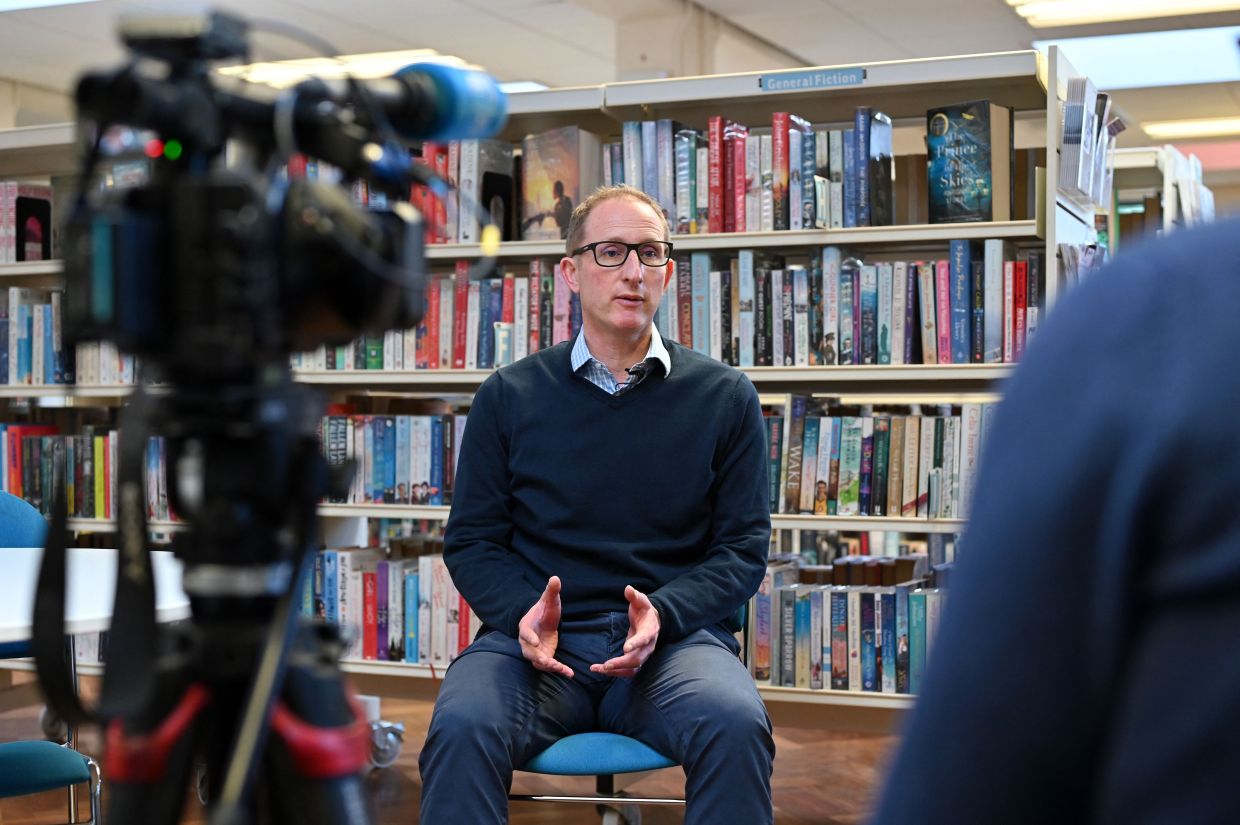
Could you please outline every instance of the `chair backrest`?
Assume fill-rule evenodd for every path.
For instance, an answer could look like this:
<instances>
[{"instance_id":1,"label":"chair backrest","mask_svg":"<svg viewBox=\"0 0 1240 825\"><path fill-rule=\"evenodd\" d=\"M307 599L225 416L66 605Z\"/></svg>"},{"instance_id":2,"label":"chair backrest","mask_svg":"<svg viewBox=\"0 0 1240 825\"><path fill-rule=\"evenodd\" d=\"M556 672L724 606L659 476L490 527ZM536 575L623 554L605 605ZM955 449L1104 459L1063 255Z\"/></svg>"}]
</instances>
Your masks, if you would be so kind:
<instances>
[{"instance_id":1,"label":"chair backrest","mask_svg":"<svg viewBox=\"0 0 1240 825\"><path fill-rule=\"evenodd\" d=\"M21 498L5 492L0 492L0 547L40 547L44 546L47 530L47 521L37 509Z\"/></svg>"}]
</instances>

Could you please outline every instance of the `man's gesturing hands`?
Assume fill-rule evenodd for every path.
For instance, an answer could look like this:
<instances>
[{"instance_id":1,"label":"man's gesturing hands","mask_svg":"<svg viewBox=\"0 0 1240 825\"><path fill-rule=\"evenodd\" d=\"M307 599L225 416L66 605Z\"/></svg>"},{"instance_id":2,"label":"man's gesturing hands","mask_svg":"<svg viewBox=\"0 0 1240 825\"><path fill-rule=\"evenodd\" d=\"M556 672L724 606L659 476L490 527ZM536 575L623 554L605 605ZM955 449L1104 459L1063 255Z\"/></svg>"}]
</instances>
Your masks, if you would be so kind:
<instances>
[{"instance_id":1,"label":"man's gesturing hands","mask_svg":"<svg viewBox=\"0 0 1240 825\"><path fill-rule=\"evenodd\" d=\"M543 594L519 622L518 633L520 646L524 656L538 670L573 678L573 670L554 658L558 645L558 628L561 616L560 579L553 575L549 579Z\"/></svg>"},{"instance_id":2,"label":"man's gesturing hands","mask_svg":"<svg viewBox=\"0 0 1240 825\"><path fill-rule=\"evenodd\" d=\"M519 622L518 637L523 655L536 669L570 678L574 675L572 669L554 658L558 647L558 629L561 617L560 579L553 575L540 598ZM622 654L603 663L590 665L591 672L605 675L632 678L654 651L661 626L659 615L647 596L631 586L626 586L624 595L628 603L629 630Z\"/></svg>"},{"instance_id":3,"label":"man's gesturing hands","mask_svg":"<svg viewBox=\"0 0 1240 825\"><path fill-rule=\"evenodd\" d=\"M647 596L631 586L625 586L625 597L629 604L628 614L629 620L628 636L624 645L622 655L611 659L601 664L590 665L592 672L608 675L632 678L654 651L661 625L659 615Z\"/></svg>"}]
</instances>

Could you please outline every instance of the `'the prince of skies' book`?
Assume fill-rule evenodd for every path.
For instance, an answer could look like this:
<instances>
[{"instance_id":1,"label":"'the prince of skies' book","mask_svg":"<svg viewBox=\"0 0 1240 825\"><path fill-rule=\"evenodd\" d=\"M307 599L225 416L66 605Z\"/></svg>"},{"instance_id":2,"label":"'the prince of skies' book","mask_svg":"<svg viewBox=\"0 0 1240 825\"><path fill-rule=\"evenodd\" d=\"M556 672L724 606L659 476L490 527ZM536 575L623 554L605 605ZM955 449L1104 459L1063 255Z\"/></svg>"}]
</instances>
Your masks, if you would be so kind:
<instances>
[{"instance_id":1,"label":"'the prince of skies' book","mask_svg":"<svg viewBox=\"0 0 1240 825\"><path fill-rule=\"evenodd\" d=\"M525 137L522 148L523 177L520 238L524 240L552 240L565 238L569 219L574 208L600 185L602 180L600 138L573 125Z\"/></svg>"},{"instance_id":2,"label":"'the prince of skies' book","mask_svg":"<svg viewBox=\"0 0 1240 825\"><path fill-rule=\"evenodd\" d=\"M927 115L927 136L929 204L930 223L1010 221L1012 210L1012 110L985 100L979 100L928 110Z\"/></svg>"}]
</instances>

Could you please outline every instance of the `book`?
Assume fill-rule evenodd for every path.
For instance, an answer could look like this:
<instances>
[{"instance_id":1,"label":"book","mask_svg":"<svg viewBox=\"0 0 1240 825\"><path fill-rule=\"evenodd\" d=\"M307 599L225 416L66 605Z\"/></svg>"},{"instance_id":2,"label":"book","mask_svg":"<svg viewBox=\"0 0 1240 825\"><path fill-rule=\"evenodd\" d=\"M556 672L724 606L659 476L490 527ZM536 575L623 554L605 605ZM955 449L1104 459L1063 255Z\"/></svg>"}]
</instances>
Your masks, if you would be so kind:
<instances>
[{"instance_id":1,"label":"book","mask_svg":"<svg viewBox=\"0 0 1240 825\"><path fill-rule=\"evenodd\" d=\"M930 223L986 222L1012 220L1013 111L984 99L930 109L927 113L927 171Z\"/></svg>"},{"instance_id":2,"label":"book","mask_svg":"<svg viewBox=\"0 0 1240 825\"><path fill-rule=\"evenodd\" d=\"M569 220L574 207L601 185L601 137L574 125L526 136L522 142L521 240L553 240L566 238Z\"/></svg>"}]
</instances>

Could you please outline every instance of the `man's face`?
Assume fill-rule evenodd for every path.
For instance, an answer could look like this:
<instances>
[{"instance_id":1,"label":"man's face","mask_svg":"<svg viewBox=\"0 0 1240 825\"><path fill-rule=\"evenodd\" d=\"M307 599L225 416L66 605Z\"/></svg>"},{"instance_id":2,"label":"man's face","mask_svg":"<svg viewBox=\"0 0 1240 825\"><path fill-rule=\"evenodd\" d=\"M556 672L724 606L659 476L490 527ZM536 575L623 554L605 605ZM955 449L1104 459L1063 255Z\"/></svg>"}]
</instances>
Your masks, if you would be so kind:
<instances>
[{"instance_id":1,"label":"man's face","mask_svg":"<svg viewBox=\"0 0 1240 825\"><path fill-rule=\"evenodd\" d=\"M635 250L629 254L623 265L616 267L605 267L598 265L590 250L562 261L564 276L571 289L579 295L586 335L631 337L646 330L650 325L674 266L672 260L657 268L642 265ZM656 216L648 205L626 197L605 200L593 209L586 221L583 244L599 241L620 241L630 243L666 240L662 216Z\"/></svg>"}]
</instances>

